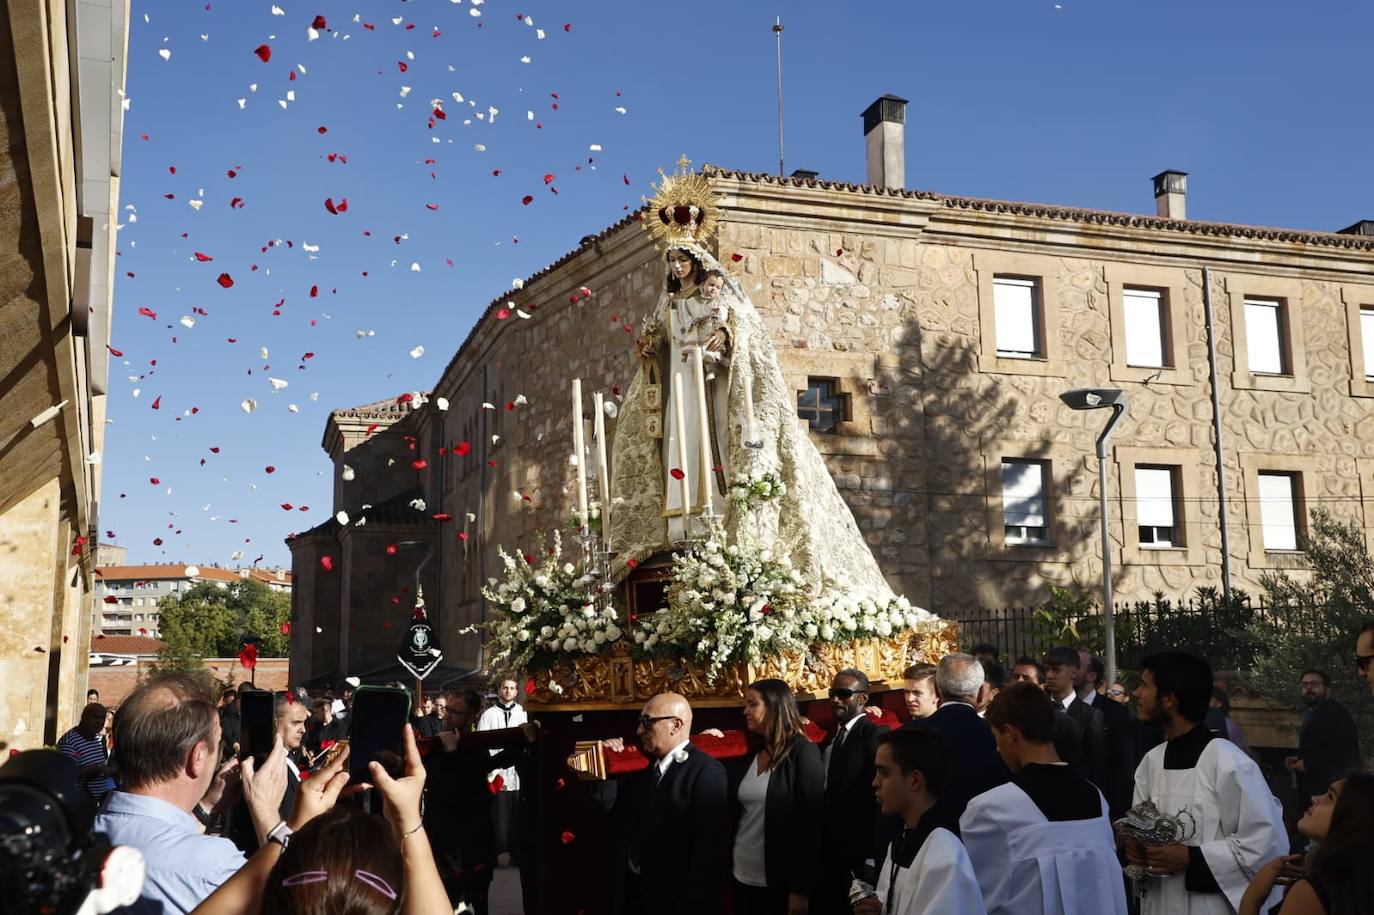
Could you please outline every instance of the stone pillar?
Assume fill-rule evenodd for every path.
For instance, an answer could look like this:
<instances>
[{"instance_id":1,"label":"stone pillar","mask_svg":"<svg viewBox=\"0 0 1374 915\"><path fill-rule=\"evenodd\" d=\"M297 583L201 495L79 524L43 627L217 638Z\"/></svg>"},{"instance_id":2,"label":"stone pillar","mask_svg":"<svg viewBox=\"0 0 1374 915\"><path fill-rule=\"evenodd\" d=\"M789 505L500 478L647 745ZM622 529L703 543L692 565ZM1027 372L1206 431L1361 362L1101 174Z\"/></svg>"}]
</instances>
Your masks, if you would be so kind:
<instances>
[{"instance_id":1,"label":"stone pillar","mask_svg":"<svg viewBox=\"0 0 1374 915\"><path fill-rule=\"evenodd\" d=\"M0 517L0 616L6 623L0 630L0 748L28 749L42 747L48 709L49 655L56 629L60 646L61 616L54 620L55 607L62 605L54 585L58 574L53 565L53 556L66 556L65 544L61 542L60 481L54 477Z\"/></svg>"}]
</instances>

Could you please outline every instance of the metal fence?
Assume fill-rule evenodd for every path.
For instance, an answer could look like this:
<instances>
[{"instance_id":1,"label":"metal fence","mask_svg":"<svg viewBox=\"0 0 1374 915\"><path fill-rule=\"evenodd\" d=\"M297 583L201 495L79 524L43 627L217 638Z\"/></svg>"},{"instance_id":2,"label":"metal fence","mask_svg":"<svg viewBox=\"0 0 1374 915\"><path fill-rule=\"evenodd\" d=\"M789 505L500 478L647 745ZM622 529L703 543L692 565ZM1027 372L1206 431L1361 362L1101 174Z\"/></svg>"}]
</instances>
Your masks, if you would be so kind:
<instances>
[{"instance_id":1,"label":"metal fence","mask_svg":"<svg viewBox=\"0 0 1374 915\"><path fill-rule=\"evenodd\" d=\"M1182 649L1207 658L1216 670L1248 671L1271 637L1292 633L1315 638L1330 633L1325 614L1321 607L1301 606L1275 607L1254 603L1242 594L1227 602L1215 593L1177 601L1161 597L1153 601L1117 604L1114 608L1117 663L1122 670L1138 670L1141 658L1155 650ZM1100 653L1104 647L1102 614L1095 608L1089 613L1066 613L1049 606L981 609L949 615L961 626L961 641L965 648L984 642L996 645L1001 656L1011 662L1021 655L1040 656L1050 647L1065 644L1089 648Z\"/></svg>"}]
</instances>

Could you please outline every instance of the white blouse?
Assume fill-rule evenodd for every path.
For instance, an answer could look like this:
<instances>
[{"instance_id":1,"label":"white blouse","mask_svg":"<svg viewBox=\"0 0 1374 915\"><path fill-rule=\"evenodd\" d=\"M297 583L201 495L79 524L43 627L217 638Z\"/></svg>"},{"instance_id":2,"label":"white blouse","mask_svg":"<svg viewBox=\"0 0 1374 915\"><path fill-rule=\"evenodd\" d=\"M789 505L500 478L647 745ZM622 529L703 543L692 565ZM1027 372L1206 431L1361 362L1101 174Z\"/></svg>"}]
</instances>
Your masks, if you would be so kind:
<instances>
[{"instance_id":1,"label":"white blouse","mask_svg":"<svg viewBox=\"0 0 1374 915\"><path fill-rule=\"evenodd\" d=\"M758 755L752 759L738 790L738 798L743 808L735 838L733 850L733 876L741 883L749 886L766 887L765 856L764 846L765 836L765 806L771 770L758 775Z\"/></svg>"}]
</instances>

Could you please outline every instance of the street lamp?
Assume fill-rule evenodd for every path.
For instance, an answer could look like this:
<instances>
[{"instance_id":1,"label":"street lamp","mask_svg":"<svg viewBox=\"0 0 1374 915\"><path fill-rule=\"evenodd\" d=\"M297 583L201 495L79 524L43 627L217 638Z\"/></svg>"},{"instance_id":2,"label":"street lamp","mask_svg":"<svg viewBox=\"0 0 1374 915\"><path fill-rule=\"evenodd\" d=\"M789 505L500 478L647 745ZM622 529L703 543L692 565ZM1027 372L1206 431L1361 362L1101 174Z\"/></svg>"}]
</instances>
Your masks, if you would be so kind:
<instances>
[{"instance_id":1,"label":"street lamp","mask_svg":"<svg viewBox=\"0 0 1374 915\"><path fill-rule=\"evenodd\" d=\"M1108 513L1106 443L1117 422L1127 411L1128 402L1123 390L1115 388L1077 388L1061 393L1060 398L1072 410L1090 410L1111 408L1112 414L1096 441L1096 451L1098 462L1102 552L1102 580L1106 677L1108 684L1116 680L1116 659Z\"/></svg>"}]
</instances>

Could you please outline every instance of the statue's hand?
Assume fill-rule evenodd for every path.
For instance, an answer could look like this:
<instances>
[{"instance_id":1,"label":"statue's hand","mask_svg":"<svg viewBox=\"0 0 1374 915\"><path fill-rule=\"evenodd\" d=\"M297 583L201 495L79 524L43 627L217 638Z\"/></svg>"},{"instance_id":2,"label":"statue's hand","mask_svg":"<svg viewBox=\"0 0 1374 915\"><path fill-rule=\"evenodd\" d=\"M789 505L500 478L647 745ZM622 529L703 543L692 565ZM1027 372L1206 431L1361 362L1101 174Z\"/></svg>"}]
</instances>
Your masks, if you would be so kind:
<instances>
[{"instance_id":1,"label":"statue's hand","mask_svg":"<svg viewBox=\"0 0 1374 915\"><path fill-rule=\"evenodd\" d=\"M728 335L723 328L715 331L708 339L705 345L706 351L713 353L722 353L726 350L728 342Z\"/></svg>"}]
</instances>

